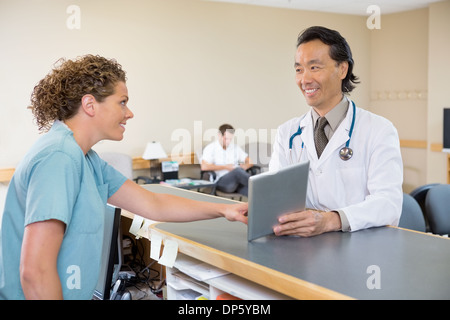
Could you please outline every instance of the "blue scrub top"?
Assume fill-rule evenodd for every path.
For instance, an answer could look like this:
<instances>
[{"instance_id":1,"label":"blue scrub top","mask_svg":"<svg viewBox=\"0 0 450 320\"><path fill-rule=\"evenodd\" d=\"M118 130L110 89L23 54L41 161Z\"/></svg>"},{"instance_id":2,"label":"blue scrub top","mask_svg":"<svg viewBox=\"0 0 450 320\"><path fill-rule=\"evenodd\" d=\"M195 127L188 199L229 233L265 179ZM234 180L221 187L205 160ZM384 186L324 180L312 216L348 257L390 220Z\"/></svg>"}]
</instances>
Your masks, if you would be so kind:
<instances>
[{"instance_id":1,"label":"blue scrub top","mask_svg":"<svg viewBox=\"0 0 450 320\"><path fill-rule=\"evenodd\" d=\"M49 132L38 140L20 163L10 183L6 198L0 233L0 299L25 299L20 282L19 270L21 249L25 226L35 222L56 219L62 221L66 226L65 233L57 261L64 299L91 299L99 276L101 252L103 243L103 230L107 200L119 189L126 180L124 176L105 162L92 149L85 155L73 137L73 133L64 123L56 121Z\"/></svg>"}]
</instances>

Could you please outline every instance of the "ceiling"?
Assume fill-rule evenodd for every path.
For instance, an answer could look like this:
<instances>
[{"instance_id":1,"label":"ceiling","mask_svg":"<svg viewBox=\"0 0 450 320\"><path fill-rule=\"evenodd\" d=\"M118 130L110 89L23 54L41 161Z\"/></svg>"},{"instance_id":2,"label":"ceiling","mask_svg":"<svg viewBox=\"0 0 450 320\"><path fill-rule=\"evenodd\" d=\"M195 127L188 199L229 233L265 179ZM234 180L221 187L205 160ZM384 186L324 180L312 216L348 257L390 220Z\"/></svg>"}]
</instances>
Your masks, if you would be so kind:
<instances>
[{"instance_id":1,"label":"ceiling","mask_svg":"<svg viewBox=\"0 0 450 320\"><path fill-rule=\"evenodd\" d=\"M381 14L387 14L423 8L425 8L432 3L441 1L443 0L308 0L310 1L302 0L207 0L210 1L236 3L244 4L276 7L302 10L317 11L346 14L361 15L369 15L373 13L373 9L368 12L368 7L372 5L378 5Z\"/></svg>"}]
</instances>

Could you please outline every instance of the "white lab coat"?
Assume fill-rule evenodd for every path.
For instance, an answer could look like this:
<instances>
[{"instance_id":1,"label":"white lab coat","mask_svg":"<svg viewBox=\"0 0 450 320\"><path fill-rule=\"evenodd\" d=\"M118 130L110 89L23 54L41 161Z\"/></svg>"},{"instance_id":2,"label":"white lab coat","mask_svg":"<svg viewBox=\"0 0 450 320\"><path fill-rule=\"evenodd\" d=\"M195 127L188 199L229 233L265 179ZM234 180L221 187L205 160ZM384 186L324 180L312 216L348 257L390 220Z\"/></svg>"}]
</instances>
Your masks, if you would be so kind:
<instances>
[{"instance_id":1,"label":"white lab coat","mask_svg":"<svg viewBox=\"0 0 450 320\"><path fill-rule=\"evenodd\" d=\"M364 109L356 108L356 115L354 128L349 147L353 149L353 157L347 161L340 160L339 151L345 144L348 139L353 113L353 109L350 104L346 117L334 133L319 159L317 157L313 135L313 127L311 110L302 117L292 119L281 125L278 129L271 160L269 170L273 171L297 162L310 161L310 167L306 207L325 211L339 210L344 212L350 227L350 232L371 227L389 225L397 226L400 218L403 198L402 184L403 178L403 168L397 131L391 122ZM289 151L289 139L298 129L300 124L302 130L302 134L293 139L292 158ZM300 147L304 143L303 149Z\"/></svg>"}]
</instances>

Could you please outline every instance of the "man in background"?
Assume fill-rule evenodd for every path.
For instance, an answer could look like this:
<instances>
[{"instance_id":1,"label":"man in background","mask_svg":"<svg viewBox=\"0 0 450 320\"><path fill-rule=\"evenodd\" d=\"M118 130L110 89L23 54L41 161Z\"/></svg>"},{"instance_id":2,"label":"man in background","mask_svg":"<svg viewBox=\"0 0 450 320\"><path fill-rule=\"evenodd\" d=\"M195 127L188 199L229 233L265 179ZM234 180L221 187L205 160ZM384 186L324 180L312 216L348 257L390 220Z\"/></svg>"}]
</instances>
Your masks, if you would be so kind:
<instances>
[{"instance_id":1,"label":"man in background","mask_svg":"<svg viewBox=\"0 0 450 320\"><path fill-rule=\"evenodd\" d=\"M230 124L222 124L219 129L217 140L206 146L203 152L201 166L202 171L214 171L216 174L217 190L229 193L236 192L248 197L248 180L250 175L246 170L253 166L247 153L240 147L233 143L234 134L235 130Z\"/></svg>"}]
</instances>

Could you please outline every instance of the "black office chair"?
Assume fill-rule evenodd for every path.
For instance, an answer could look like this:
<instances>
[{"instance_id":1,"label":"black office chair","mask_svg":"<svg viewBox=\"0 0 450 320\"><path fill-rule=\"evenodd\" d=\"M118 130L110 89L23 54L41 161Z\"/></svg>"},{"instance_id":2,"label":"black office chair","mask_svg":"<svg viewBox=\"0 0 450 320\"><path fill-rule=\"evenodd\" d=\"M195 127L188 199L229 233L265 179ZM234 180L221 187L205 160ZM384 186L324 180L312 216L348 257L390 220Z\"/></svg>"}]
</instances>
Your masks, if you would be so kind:
<instances>
[{"instance_id":1,"label":"black office chair","mask_svg":"<svg viewBox=\"0 0 450 320\"><path fill-rule=\"evenodd\" d=\"M419 205L415 199L410 195L404 192L403 197L403 201L402 212L398 227L424 232L426 232L426 225L424 216L422 211Z\"/></svg>"},{"instance_id":2,"label":"black office chair","mask_svg":"<svg viewBox=\"0 0 450 320\"><path fill-rule=\"evenodd\" d=\"M426 224L427 232L431 232L428 221L427 214L425 206L425 202L426 196L429 190L433 187L437 185L439 185L439 183L430 183L432 184L428 184L420 186L416 188L412 191L409 194L416 200L420 207L424 215Z\"/></svg>"},{"instance_id":3,"label":"black office chair","mask_svg":"<svg viewBox=\"0 0 450 320\"><path fill-rule=\"evenodd\" d=\"M433 187L428 191L425 202L426 213L429 223L431 233L442 235L450 234L450 184L441 184Z\"/></svg>"},{"instance_id":4,"label":"black office chair","mask_svg":"<svg viewBox=\"0 0 450 320\"><path fill-rule=\"evenodd\" d=\"M270 143L260 142L254 142L245 144L244 149L249 156L253 163L259 168L259 172L263 172L268 171L268 166L271 158L272 152L272 146Z\"/></svg>"},{"instance_id":5,"label":"black office chair","mask_svg":"<svg viewBox=\"0 0 450 320\"><path fill-rule=\"evenodd\" d=\"M439 184L440 183L430 183L432 184L427 184L416 188L412 191L409 194L417 201L421 208L423 213L425 213L425 202L426 196L429 190L433 187Z\"/></svg>"},{"instance_id":6,"label":"black office chair","mask_svg":"<svg viewBox=\"0 0 450 320\"><path fill-rule=\"evenodd\" d=\"M218 190L215 188L214 194L217 196L234 200L239 201L247 201L247 196L244 195L236 192L231 192L231 193ZM203 171L202 169L201 174L202 179L211 181L215 181L216 177L216 173L213 171ZM246 171L252 175L253 175L261 173L261 169L258 165L254 165Z\"/></svg>"}]
</instances>

